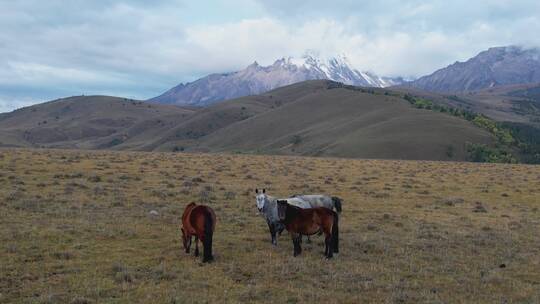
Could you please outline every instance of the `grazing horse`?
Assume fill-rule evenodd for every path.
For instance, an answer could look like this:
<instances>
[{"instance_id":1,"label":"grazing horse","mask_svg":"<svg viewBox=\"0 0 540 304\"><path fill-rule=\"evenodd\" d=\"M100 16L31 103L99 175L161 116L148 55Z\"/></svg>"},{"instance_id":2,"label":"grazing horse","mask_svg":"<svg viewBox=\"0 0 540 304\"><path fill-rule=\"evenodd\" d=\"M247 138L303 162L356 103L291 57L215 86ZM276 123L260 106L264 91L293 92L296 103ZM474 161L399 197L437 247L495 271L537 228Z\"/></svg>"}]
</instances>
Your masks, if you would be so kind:
<instances>
[{"instance_id":1,"label":"grazing horse","mask_svg":"<svg viewBox=\"0 0 540 304\"><path fill-rule=\"evenodd\" d=\"M284 226L280 222L278 217L277 206L277 198L267 195L264 188L261 192L256 188L256 202L259 212L263 215L266 220L271 236L271 241L274 246L278 245L276 236L277 234L281 235L282 231L284 230ZM310 205L306 202L300 199L296 198L285 199L289 204L297 206L301 208L310 208Z\"/></svg>"},{"instance_id":2,"label":"grazing horse","mask_svg":"<svg viewBox=\"0 0 540 304\"><path fill-rule=\"evenodd\" d=\"M293 198L298 198L303 200L309 203L312 208L317 207L324 207L330 209L335 209L340 214L342 210L342 200L339 198L334 196L320 195L306 195L296 194L290 197Z\"/></svg>"},{"instance_id":3,"label":"grazing horse","mask_svg":"<svg viewBox=\"0 0 540 304\"><path fill-rule=\"evenodd\" d=\"M182 227L181 227L183 243L186 253L190 252L192 236L195 236L195 256L199 256L198 242L199 238L202 241L204 250L203 255L203 263L213 261L212 248L212 240L216 222L216 217L212 208L202 205L197 205L194 203L189 203L186 207L182 216Z\"/></svg>"},{"instance_id":4,"label":"grazing horse","mask_svg":"<svg viewBox=\"0 0 540 304\"><path fill-rule=\"evenodd\" d=\"M315 234L321 231L325 234L325 255L327 259L333 258L333 253L339 253L339 239L338 214L332 210L322 207L304 209L288 204L286 200L277 200L278 210L278 217L290 234L293 241L294 249L294 256L299 255L302 250L300 245L301 235L310 235Z\"/></svg>"}]
</instances>

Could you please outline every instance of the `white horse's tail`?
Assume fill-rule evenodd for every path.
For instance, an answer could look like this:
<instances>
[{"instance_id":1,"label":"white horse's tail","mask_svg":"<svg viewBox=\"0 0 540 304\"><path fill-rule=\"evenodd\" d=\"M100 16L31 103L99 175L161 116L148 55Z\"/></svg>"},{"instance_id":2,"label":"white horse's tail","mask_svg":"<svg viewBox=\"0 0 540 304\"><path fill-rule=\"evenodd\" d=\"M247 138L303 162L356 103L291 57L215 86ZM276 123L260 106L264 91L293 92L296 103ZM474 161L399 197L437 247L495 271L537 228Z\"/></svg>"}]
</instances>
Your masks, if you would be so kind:
<instances>
[{"instance_id":1,"label":"white horse's tail","mask_svg":"<svg viewBox=\"0 0 540 304\"><path fill-rule=\"evenodd\" d=\"M342 209L342 200L338 197L332 196L334 197L331 197L333 203L335 208L338 213L341 213Z\"/></svg>"}]
</instances>

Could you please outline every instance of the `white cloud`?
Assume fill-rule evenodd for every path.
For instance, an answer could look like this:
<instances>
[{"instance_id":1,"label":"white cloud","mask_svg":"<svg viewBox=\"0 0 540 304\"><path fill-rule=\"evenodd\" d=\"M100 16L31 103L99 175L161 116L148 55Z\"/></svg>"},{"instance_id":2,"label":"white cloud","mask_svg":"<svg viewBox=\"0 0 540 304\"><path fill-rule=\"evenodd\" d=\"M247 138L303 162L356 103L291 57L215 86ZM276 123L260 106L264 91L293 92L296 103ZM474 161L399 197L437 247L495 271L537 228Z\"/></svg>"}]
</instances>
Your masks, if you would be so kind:
<instances>
[{"instance_id":1,"label":"white cloud","mask_svg":"<svg viewBox=\"0 0 540 304\"><path fill-rule=\"evenodd\" d=\"M9 112L19 108L25 107L40 102L42 102L42 100L31 98L26 97L24 98L16 98L4 96L0 96L0 113Z\"/></svg>"},{"instance_id":2,"label":"white cloud","mask_svg":"<svg viewBox=\"0 0 540 304\"><path fill-rule=\"evenodd\" d=\"M529 28L540 29L535 19L531 20L516 21L513 28L501 29L487 23L474 23L465 31L458 34L441 31L410 32L396 31L383 31L369 35L354 31L345 23L330 19L320 19L306 22L293 27L277 19L263 18L242 21L225 25L190 28L186 30L186 50L196 50L193 54L184 54L185 66L192 64L191 69L199 68L203 71L227 71L241 68L255 60L267 65L281 56L298 56L308 49L318 50L324 57L344 53L354 65L363 70L370 70L382 75L399 76L421 76L459 60L465 60L492 46L515 44L525 44L532 45L537 40L536 36L514 36L515 30Z\"/></svg>"},{"instance_id":3,"label":"white cloud","mask_svg":"<svg viewBox=\"0 0 540 304\"><path fill-rule=\"evenodd\" d=\"M55 0L45 1L0 1L0 88L4 97L3 110L11 100L23 98L26 91L31 91L32 100L40 100L84 93L125 94L140 98L149 98L180 82L191 81L212 72L226 72L242 68L256 60L262 64L269 64L281 56L298 56L308 49L318 50L323 56L345 53L356 67L383 75L420 76L458 60L464 60L491 46L514 44L540 47L540 15L540 2L531 0L429 1L412 0L408 1L391 0L369 1L296 1L218 0L208 3L174 0L160 0L148 5L145 1L79 0L67 1Z\"/></svg>"},{"instance_id":4,"label":"white cloud","mask_svg":"<svg viewBox=\"0 0 540 304\"><path fill-rule=\"evenodd\" d=\"M7 62L7 71L9 75L4 74L0 81L4 84L18 84L19 82L32 83L40 83L44 85L54 85L65 84L69 85L75 83L87 82L90 83L108 83L115 82L119 84L124 81L110 75L89 70L83 70L79 69L50 66L37 63L27 62Z\"/></svg>"}]
</instances>

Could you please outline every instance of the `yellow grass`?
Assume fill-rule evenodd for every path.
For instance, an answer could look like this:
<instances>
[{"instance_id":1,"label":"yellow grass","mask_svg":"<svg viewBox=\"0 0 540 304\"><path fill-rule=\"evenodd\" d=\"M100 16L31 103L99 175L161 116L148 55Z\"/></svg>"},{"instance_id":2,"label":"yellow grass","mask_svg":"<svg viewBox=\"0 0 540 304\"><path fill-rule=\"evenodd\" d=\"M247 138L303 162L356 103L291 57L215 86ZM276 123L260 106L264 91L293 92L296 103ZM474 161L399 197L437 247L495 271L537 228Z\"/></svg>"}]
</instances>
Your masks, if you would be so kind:
<instances>
[{"instance_id":1,"label":"yellow grass","mask_svg":"<svg viewBox=\"0 0 540 304\"><path fill-rule=\"evenodd\" d=\"M540 166L404 161L364 160L239 155L25 150L0 150L0 303L109 303L146 303L263 302L286 303L322 302L329 303L540 303ZM303 244L303 255L293 258L291 239L284 233L278 240L278 247L272 248L266 223L256 212L253 190L266 187L270 195L285 196L297 193L326 193L342 197L344 201L340 225L341 253L331 261L323 260L323 238L315 235L313 244ZM178 226L183 207L191 201L203 201L215 209L218 219L214 243L215 262L204 266L198 258L183 253ZM149 215L150 210L158 210L159 216Z\"/></svg>"}]
</instances>

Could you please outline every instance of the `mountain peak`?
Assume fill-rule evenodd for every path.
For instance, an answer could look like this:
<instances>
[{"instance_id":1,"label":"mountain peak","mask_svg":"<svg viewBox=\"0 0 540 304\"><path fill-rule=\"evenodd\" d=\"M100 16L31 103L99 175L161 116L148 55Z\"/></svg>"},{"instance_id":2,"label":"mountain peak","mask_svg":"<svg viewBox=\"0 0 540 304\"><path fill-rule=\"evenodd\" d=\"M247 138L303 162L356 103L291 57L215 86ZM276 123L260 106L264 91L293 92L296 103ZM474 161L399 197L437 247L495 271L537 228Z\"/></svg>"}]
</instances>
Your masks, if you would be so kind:
<instances>
[{"instance_id":1,"label":"mountain peak","mask_svg":"<svg viewBox=\"0 0 540 304\"><path fill-rule=\"evenodd\" d=\"M256 69L260 68L260 66L257 61L254 61L254 62L246 67L246 69Z\"/></svg>"},{"instance_id":2,"label":"mountain peak","mask_svg":"<svg viewBox=\"0 0 540 304\"><path fill-rule=\"evenodd\" d=\"M308 50L300 57L283 57L276 60L271 66L261 66L255 61L243 70L233 73L225 74L221 77L216 79L208 79L208 76L182 86L178 86L150 100L165 103L205 106L223 100L244 96L258 94L286 85L307 80L320 79L326 79L358 86L382 87L397 84L387 78L382 78L372 73L359 71L352 66L345 55L341 54L334 57L321 58L314 50Z\"/></svg>"},{"instance_id":3,"label":"mountain peak","mask_svg":"<svg viewBox=\"0 0 540 304\"><path fill-rule=\"evenodd\" d=\"M540 82L540 50L535 48L526 48L521 46L512 45L508 46L493 47L479 53L475 56L464 62L457 62L426 76L422 77L411 83L412 86L429 91L442 92L459 92L479 90L491 87L504 85L534 83Z\"/></svg>"},{"instance_id":4,"label":"mountain peak","mask_svg":"<svg viewBox=\"0 0 540 304\"><path fill-rule=\"evenodd\" d=\"M354 71L354 69L344 54L340 54L335 56L329 57L323 57L319 56L317 52L311 51L306 51L302 56L298 57L291 57L283 58L287 63L295 65L299 67L303 66L307 68L314 67L319 67L324 66L328 67L333 66L341 66L346 67Z\"/></svg>"}]
</instances>

